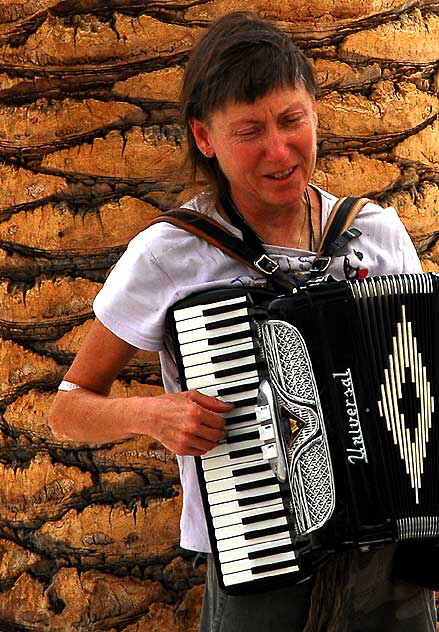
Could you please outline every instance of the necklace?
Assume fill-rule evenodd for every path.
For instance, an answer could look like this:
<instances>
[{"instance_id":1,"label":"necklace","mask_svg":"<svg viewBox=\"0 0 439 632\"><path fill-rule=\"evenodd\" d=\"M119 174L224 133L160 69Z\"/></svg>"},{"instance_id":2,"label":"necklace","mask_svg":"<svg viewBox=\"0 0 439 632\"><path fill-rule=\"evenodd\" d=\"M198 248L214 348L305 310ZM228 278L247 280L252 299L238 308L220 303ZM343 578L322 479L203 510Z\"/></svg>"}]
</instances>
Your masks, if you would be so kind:
<instances>
[{"instance_id":1,"label":"necklace","mask_svg":"<svg viewBox=\"0 0 439 632\"><path fill-rule=\"evenodd\" d=\"M305 207L302 226L301 229L298 242L298 249L302 249L302 241L305 225L308 217L308 224L309 222L309 202L308 204L309 196L308 198L305 192Z\"/></svg>"},{"instance_id":2,"label":"necklace","mask_svg":"<svg viewBox=\"0 0 439 632\"><path fill-rule=\"evenodd\" d=\"M249 238L258 240L260 244L265 244L266 242L264 238L249 224L243 215L239 212L230 195L226 195L222 200L222 205L232 223L246 233L246 237ZM315 238L312 214L312 204L307 186L304 191L305 205L305 209L303 221L299 237L297 248L301 250L304 231L307 220L308 220L309 234L309 249L312 251L315 245Z\"/></svg>"},{"instance_id":3,"label":"necklace","mask_svg":"<svg viewBox=\"0 0 439 632\"><path fill-rule=\"evenodd\" d=\"M310 196L307 187L304 192L305 204L305 209L303 221L298 243L298 249L302 249L302 241L305 225L308 219L309 237L309 250L313 250L315 242L314 229L313 221L312 216L312 206Z\"/></svg>"}]
</instances>

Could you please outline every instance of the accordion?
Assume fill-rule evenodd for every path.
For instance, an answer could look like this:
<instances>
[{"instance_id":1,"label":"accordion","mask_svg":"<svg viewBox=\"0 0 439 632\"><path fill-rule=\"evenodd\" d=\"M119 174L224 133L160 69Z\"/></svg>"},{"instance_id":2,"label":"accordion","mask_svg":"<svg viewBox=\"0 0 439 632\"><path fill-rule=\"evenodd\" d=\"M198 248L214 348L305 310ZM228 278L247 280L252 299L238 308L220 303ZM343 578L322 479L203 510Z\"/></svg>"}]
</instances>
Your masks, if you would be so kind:
<instances>
[{"instance_id":1,"label":"accordion","mask_svg":"<svg viewBox=\"0 0 439 632\"><path fill-rule=\"evenodd\" d=\"M330 281L308 285L285 297L261 288L245 287L218 289L191 296L173 306L169 314L182 388L193 389L234 403L233 410L225 415L227 438L202 457L197 457L197 471L216 568L222 589L233 595L300 581L313 573L332 552L350 547L368 547L385 543L431 539L439 537L439 275L431 273L374 277L356 281Z\"/></svg>"}]
</instances>

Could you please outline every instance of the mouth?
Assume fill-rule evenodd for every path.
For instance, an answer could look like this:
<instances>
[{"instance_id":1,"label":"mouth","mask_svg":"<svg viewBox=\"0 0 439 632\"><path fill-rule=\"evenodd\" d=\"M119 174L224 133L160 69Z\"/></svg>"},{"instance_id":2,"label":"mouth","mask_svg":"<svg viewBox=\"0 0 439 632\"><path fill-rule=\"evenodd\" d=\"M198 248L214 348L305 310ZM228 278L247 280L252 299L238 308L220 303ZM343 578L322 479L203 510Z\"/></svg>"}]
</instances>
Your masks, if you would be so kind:
<instances>
[{"instance_id":1,"label":"mouth","mask_svg":"<svg viewBox=\"0 0 439 632\"><path fill-rule=\"evenodd\" d=\"M268 174L265 176L271 179L279 181L287 179L293 172L294 171L296 167L295 166L285 170Z\"/></svg>"}]
</instances>

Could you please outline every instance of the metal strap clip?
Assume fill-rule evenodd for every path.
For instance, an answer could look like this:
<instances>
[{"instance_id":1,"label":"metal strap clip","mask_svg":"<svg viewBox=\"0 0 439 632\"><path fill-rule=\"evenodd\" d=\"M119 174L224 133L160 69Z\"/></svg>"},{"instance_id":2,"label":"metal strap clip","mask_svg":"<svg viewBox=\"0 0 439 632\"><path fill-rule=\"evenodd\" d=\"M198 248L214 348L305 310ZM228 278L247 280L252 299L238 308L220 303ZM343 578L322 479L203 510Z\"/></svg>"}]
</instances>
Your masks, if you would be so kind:
<instances>
[{"instance_id":1,"label":"metal strap clip","mask_svg":"<svg viewBox=\"0 0 439 632\"><path fill-rule=\"evenodd\" d=\"M351 240L357 237L361 236L362 232L358 229L354 227L351 227L344 232L336 239L329 246L327 251L330 255L334 256L340 252Z\"/></svg>"},{"instance_id":2,"label":"metal strap clip","mask_svg":"<svg viewBox=\"0 0 439 632\"><path fill-rule=\"evenodd\" d=\"M332 257L328 256L321 256L319 257L315 257L312 264L310 271L310 272L315 273L321 273L326 271L331 263Z\"/></svg>"},{"instance_id":3,"label":"metal strap clip","mask_svg":"<svg viewBox=\"0 0 439 632\"><path fill-rule=\"evenodd\" d=\"M275 273L279 269L279 265L269 257L265 253L258 258L258 259L254 261L254 265L265 274L271 274Z\"/></svg>"}]
</instances>

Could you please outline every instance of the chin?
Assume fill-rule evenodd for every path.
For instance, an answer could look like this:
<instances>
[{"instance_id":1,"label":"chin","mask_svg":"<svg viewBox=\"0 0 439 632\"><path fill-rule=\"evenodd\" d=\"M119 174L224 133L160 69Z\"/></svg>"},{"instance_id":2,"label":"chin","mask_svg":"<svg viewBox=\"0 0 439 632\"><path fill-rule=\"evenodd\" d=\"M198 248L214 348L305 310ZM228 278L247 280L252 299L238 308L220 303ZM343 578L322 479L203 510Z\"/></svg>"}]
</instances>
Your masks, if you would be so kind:
<instances>
[{"instance_id":1,"label":"chin","mask_svg":"<svg viewBox=\"0 0 439 632\"><path fill-rule=\"evenodd\" d=\"M303 189L299 194L296 189L295 191L290 191L281 195L266 196L263 202L269 207L274 208L285 209L288 205L295 206L301 198L303 194Z\"/></svg>"}]
</instances>

